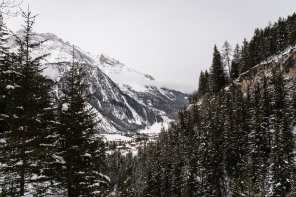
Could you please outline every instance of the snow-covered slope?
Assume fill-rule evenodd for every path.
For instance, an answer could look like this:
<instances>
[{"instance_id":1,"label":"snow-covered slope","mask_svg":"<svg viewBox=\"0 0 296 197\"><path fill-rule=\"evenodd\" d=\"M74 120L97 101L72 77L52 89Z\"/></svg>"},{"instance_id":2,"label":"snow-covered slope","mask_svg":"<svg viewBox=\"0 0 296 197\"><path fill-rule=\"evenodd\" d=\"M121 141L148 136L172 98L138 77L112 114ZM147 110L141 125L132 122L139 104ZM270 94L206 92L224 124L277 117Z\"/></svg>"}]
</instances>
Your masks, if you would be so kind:
<instances>
[{"instance_id":1,"label":"snow-covered slope","mask_svg":"<svg viewBox=\"0 0 296 197\"><path fill-rule=\"evenodd\" d=\"M156 123L167 122L177 118L177 111L187 103L187 95L181 92L170 90L156 86L157 83L153 77L149 75L141 73L125 66L125 65L114 59L102 54L95 56L86 52L75 46L74 54L75 56L75 61L83 64L86 74L85 83L89 83L89 88L85 91L93 95L90 104L96 112L98 119L102 120L99 126L99 131L111 133L116 132L132 132L147 128ZM37 41L42 41L47 40L37 49L32 52L33 56L49 54L42 62L46 67L43 73L53 80L58 82L63 80L63 75L69 68L67 62L72 62L73 46L69 43L64 41L53 34L47 33L43 34L37 34L32 38ZM13 51L18 49L13 37L11 37L8 42ZM21 30L17 34L21 36Z\"/></svg>"},{"instance_id":2,"label":"snow-covered slope","mask_svg":"<svg viewBox=\"0 0 296 197\"><path fill-rule=\"evenodd\" d=\"M131 88L136 91L143 92L147 91L149 86L153 85L153 86L157 85L155 80L152 76L145 74L142 73L128 67L118 61L103 54L101 54L98 59L99 61L101 70L106 74L117 84L123 89L127 88Z\"/></svg>"}]
</instances>

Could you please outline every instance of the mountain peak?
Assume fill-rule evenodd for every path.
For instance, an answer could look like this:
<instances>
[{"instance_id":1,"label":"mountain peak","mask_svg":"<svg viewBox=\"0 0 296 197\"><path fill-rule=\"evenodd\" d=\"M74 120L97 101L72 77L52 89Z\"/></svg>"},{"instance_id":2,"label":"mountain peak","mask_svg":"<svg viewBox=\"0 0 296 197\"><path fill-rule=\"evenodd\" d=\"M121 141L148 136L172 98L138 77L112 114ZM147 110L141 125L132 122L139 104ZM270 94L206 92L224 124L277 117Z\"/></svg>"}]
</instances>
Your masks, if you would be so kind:
<instances>
[{"instance_id":1,"label":"mountain peak","mask_svg":"<svg viewBox=\"0 0 296 197\"><path fill-rule=\"evenodd\" d=\"M107 64L111 66L120 65L122 66L123 64L119 62L119 61L109 57L103 54L101 54L99 58L100 64Z\"/></svg>"},{"instance_id":2,"label":"mountain peak","mask_svg":"<svg viewBox=\"0 0 296 197\"><path fill-rule=\"evenodd\" d=\"M126 66L122 63L119 61L104 54L99 54L101 55L96 58L99 60L99 66L101 70L109 76L112 80L118 84L125 85L127 85L135 90L142 91L146 91L146 87L154 84L150 83L156 80L155 79L152 75L142 73Z\"/></svg>"}]
</instances>

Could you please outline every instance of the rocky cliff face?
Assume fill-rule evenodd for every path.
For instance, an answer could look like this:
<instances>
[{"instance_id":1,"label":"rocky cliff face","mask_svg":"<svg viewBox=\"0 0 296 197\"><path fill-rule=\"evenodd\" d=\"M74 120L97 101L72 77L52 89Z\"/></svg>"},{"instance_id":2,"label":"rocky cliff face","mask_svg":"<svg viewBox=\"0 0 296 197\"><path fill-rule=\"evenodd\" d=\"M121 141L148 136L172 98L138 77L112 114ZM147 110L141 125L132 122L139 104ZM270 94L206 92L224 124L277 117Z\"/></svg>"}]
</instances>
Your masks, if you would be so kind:
<instances>
[{"instance_id":1,"label":"rocky cliff face","mask_svg":"<svg viewBox=\"0 0 296 197\"><path fill-rule=\"evenodd\" d=\"M254 86L257 82L261 83L263 76L267 77L271 75L273 71L280 71L283 73L286 80L287 85L291 84L294 76L296 75L296 46L292 47L290 47L284 51L284 52L277 55L273 56L262 62L248 71L242 74L236 81L236 82L241 84L242 90L245 92L248 86L249 85Z\"/></svg>"},{"instance_id":2,"label":"rocky cliff face","mask_svg":"<svg viewBox=\"0 0 296 197\"><path fill-rule=\"evenodd\" d=\"M89 88L85 91L92 96L90 104L96 112L98 117L101 121L98 130L101 132L134 132L148 127L159 122L167 122L177 118L177 113L183 106L187 104L187 94L177 91L164 88L157 85L157 81L150 75L144 74L127 67L118 61L104 55L94 56L84 51L76 46L74 52L76 62L83 64L83 68L86 73L85 83L89 84ZM67 62L72 62L73 46L52 34L36 34L33 39L36 41L48 40L39 48L32 52L33 56L49 54L42 62L45 66L44 74L53 80L57 82L63 81L63 75L69 68ZM12 51L17 50L14 39L10 38L8 43L12 49ZM54 91L58 92L58 88Z\"/></svg>"}]
</instances>

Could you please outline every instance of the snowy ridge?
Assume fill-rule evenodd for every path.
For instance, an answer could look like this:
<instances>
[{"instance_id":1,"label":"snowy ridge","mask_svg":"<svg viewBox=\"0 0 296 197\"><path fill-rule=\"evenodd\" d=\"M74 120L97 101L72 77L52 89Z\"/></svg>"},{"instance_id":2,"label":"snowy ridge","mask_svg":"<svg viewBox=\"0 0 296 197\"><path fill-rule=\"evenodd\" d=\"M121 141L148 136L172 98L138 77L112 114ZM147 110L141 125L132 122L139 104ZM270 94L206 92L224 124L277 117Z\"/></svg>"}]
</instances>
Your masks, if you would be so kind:
<instances>
[{"instance_id":1,"label":"snowy ridge","mask_svg":"<svg viewBox=\"0 0 296 197\"><path fill-rule=\"evenodd\" d=\"M147 91L148 86L155 85L156 85L155 80L152 76L145 74L144 74L126 66L122 63L118 61L103 54L102 53L98 59L97 57L97 60L99 64L100 69L112 79L115 83L121 87L126 86L135 90L143 92Z\"/></svg>"},{"instance_id":2,"label":"snowy ridge","mask_svg":"<svg viewBox=\"0 0 296 197\"><path fill-rule=\"evenodd\" d=\"M81 63L86 74L84 82L90 85L86 92L93 95L90 104L94 109L100 123L97 130L102 133L136 132L137 131L150 128L154 124L159 125L170 121L177 118L177 113L183 106L187 104L187 99L188 95L178 91L166 89L156 85L156 80L151 76L127 67L118 61L105 55L101 54L97 56L92 55L75 46L74 49L75 62ZM57 82L63 81L63 74L69 70L69 63L73 61L73 46L69 43L64 41L53 34L49 33L35 34L33 38L33 42L40 42L46 40L40 47L31 53L33 57L48 54L42 62L45 66L43 73L51 79ZM8 40L12 52L18 49L13 37ZM22 35L22 30L16 33L21 39ZM58 98L58 87L53 91Z\"/></svg>"}]
</instances>

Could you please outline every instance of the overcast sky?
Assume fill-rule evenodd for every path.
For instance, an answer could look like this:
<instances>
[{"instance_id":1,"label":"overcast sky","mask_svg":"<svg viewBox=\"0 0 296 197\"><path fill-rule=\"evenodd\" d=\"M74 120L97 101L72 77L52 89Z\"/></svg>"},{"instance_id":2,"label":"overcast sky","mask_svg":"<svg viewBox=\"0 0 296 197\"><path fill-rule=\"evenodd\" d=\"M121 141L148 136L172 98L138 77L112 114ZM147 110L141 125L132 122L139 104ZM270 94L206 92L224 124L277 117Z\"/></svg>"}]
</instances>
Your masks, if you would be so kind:
<instances>
[{"instance_id":1,"label":"overcast sky","mask_svg":"<svg viewBox=\"0 0 296 197\"><path fill-rule=\"evenodd\" d=\"M151 75L160 80L164 80L179 87L183 86L183 90L191 91L197 88L199 74L201 70L208 69L211 65L213 49L215 43L220 50L226 39L233 46L237 43L241 44L244 38L250 39L256 27L263 28L268 25L269 21L273 24L280 17L286 17L296 11L296 0L189 0L61 0L23 0L21 7L26 10L29 4L33 14L38 14L34 30L39 33L50 32L94 55L103 53L118 60L127 66ZM14 31L21 29L22 19L18 18L5 20L9 28Z\"/></svg>"}]
</instances>

